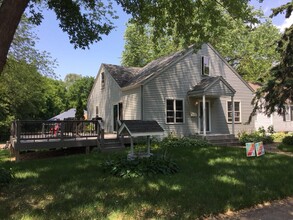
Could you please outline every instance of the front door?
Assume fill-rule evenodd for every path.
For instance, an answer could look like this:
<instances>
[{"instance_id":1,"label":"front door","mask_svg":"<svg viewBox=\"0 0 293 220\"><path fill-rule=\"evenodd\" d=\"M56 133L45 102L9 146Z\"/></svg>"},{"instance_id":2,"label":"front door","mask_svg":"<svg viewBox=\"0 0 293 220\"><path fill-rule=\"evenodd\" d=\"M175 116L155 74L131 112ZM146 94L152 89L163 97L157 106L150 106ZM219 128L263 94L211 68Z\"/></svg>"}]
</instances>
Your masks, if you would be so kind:
<instances>
[{"instance_id":1,"label":"front door","mask_svg":"<svg viewBox=\"0 0 293 220\"><path fill-rule=\"evenodd\" d=\"M206 121L206 131L209 132L211 131L211 125L210 121L211 123L210 117L211 119L210 110L210 103L208 100L205 105L206 109L206 113L205 117ZM199 110L199 124L200 132L203 132L203 126L204 128L203 123L203 102L200 102L199 108L198 112Z\"/></svg>"},{"instance_id":2,"label":"front door","mask_svg":"<svg viewBox=\"0 0 293 220\"><path fill-rule=\"evenodd\" d=\"M117 120L120 119L118 120L122 120L123 107L122 103L117 103L119 104L113 105L113 131L117 132L118 128Z\"/></svg>"}]
</instances>

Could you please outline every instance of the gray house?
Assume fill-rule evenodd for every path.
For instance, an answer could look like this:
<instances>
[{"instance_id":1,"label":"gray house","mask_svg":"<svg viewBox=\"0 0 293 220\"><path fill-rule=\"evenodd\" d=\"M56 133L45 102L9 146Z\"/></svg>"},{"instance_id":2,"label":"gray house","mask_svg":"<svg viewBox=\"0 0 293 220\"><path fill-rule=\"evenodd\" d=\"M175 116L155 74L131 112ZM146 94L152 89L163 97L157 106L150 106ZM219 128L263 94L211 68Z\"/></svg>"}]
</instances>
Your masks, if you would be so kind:
<instances>
[{"instance_id":1,"label":"gray house","mask_svg":"<svg viewBox=\"0 0 293 220\"><path fill-rule=\"evenodd\" d=\"M89 96L87 106L89 119L98 116L103 118L105 125L105 132L112 133L117 131L117 119L124 120L156 120L164 130L166 135L171 133L176 135L183 136L198 134L208 135L211 134L236 134L244 130L254 130L254 120L250 124L246 124L252 109L251 102L253 95L253 90L210 44L203 44L200 50L195 51L192 47L187 49L153 61L142 68L125 67L108 64L102 64L100 68Z\"/></svg>"}]
</instances>

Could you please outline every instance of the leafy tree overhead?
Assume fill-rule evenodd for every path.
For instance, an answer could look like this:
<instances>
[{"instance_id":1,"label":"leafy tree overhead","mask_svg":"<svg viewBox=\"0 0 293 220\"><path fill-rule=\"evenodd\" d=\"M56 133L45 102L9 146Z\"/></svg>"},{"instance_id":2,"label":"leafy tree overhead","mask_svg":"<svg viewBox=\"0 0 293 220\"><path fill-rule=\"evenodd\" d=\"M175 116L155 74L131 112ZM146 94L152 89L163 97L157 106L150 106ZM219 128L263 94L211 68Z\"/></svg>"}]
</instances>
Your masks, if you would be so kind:
<instances>
[{"instance_id":1,"label":"leafy tree overhead","mask_svg":"<svg viewBox=\"0 0 293 220\"><path fill-rule=\"evenodd\" d=\"M47 0L43 1L35 0L24 0L20 1L16 0L2 0L0 3L0 73L1 73L5 64L7 55L16 30L22 16L26 9L32 21L36 24L40 24L42 19L42 14L40 10L41 6L54 11L56 14L57 18L60 22L59 27L68 34L70 41L74 46L76 48L86 48L91 44L102 39L101 35L107 35L114 27L112 20L117 18L113 9L111 0L107 6L102 0L82 0L78 1L70 0Z\"/></svg>"},{"instance_id":2,"label":"leafy tree overhead","mask_svg":"<svg viewBox=\"0 0 293 220\"><path fill-rule=\"evenodd\" d=\"M289 104L293 102L293 37L293 25L285 30L281 38L278 42L276 51L280 54L281 58L279 63L272 67L270 71L270 76L268 80L256 93L253 103L255 107L252 115L256 113L258 109L263 109L266 114L269 115L276 111L281 115L286 112L286 104ZM275 9L274 8L272 16L276 16L280 13L285 12L285 17L288 18L291 16L293 8L293 3L292 1Z\"/></svg>"},{"instance_id":3,"label":"leafy tree overhead","mask_svg":"<svg viewBox=\"0 0 293 220\"><path fill-rule=\"evenodd\" d=\"M132 0L109 0L107 5L101 0L66 0L62 1L58 0L46 0L42 1L36 0L25 0L21 1L13 0L3 0L0 9L0 72L2 72L6 59L7 54L13 38L16 29L26 8L31 18L37 25L41 22L42 14L38 7L40 5L55 12L58 20L60 21L60 27L63 31L68 33L70 41L77 48L86 48L91 44L102 39L101 35L108 35L114 27L112 22L116 17L115 12L112 7L113 2L120 4L125 11L133 16L133 21L139 24L148 24L151 20L155 28L154 35L154 40L158 39L166 34L184 40L183 44L186 46L194 43L196 40L200 39L204 42L208 42L211 37L221 33L221 27L228 25L223 17L223 11L234 18L240 18L247 22L253 23L258 22L251 13L251 9L249 6L249 0L195 0L178 1L160 0L154 1ZM214 30L212 34L209 30Z\"/></svg>"},{"instance_id":4,"label":"leafy tree overhead","mask_svg":"<svg viewBox=\"0 0 293 220\"><path fill-rule=\"evenodd\" d=\"M280 36L278 29L273 25L269 19L259 24L255 27L251 25L245 24L239 19L232 19L229 15L224 15L229 25L225 28L223 28L223 32L210 39L210 42L241 75L248 81L261 81L267 76L272 63L276 63L279 59L279 54L275 52L275 44ZM152 60L179 50L183 48L183 39L179 39L179 45L172 41L172 36L164 36L156 42L152 41L154 27L152 24L141 26L129 23L125 32L125 43L124 50L122 54L122 64L126 66L143 66ZM262 14L257 12L259 18L262 18Z\"/></svg>"}]
</instances>

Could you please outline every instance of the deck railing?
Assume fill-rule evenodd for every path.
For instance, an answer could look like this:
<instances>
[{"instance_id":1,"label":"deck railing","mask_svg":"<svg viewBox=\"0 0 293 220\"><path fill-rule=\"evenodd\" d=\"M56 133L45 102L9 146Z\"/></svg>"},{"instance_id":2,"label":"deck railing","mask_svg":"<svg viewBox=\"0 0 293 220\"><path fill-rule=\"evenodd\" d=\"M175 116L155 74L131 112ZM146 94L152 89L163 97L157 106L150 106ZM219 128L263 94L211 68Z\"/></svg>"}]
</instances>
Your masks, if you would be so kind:
<instances>
[{"instance_id":1,"label":"deck railing","mask_svg":"<svg viewBox=\"0 0 293 220\"><path fill-rule=\"evenodd\" d=\"M95 137L100 138L104 135L100 134L103 129L101 126L101 120L76 120L54 121L32 121L28 120L24 121L17 120L12 123L11 132L11 136L19 142L25 140L30 140L53 139L61 139L59 140L68 139L90 138Z\"/></svg>"}]
</instances>

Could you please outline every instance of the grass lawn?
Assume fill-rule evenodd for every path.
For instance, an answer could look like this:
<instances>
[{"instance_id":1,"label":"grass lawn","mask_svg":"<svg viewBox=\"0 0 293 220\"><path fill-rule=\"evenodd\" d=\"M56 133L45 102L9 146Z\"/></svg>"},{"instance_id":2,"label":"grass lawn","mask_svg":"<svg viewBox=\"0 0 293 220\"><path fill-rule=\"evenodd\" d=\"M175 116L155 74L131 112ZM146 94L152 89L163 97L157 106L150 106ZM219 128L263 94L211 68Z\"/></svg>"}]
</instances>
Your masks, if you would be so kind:
<instances>
[{"instance_id":1,"label":"grass lawn","mask_svg":"<svg viewBox=\"0 0 293 220\"><path fill-rule=\"evenodd\" d=\"M142 177L129 179L123 179L103 173L100 163L105 159L113 156L113 154L99 153L93 153L89 155L77 155L55 158L27 161L16 163L7 161L8 151L0 150L0 165L8 168L12 168L15 173L16 181L0 191L0 213L1 219L137 219L149 218L170 219L194 218L217 213L249 207L262 202L286 197L293 195L293 158L281 155L270 154L257 158L246 158L244 149L215 147L195 148L177 148L169 149L169 153L177 162L181 172L173 175L165 176Z\"/></svg>"},{"instance_id":2,"label":"grass lawn","mask_svg":"<svg viewBox=\"0 0 293 220\"><path fill-rule=\"evenodd\" d=\"M278 150L279 149L286 152L292 152L293 154L293 145L289 145L282 143L278 146Z\"/></svg>"}]
</instances>

